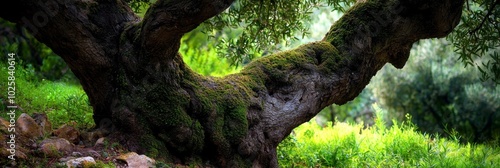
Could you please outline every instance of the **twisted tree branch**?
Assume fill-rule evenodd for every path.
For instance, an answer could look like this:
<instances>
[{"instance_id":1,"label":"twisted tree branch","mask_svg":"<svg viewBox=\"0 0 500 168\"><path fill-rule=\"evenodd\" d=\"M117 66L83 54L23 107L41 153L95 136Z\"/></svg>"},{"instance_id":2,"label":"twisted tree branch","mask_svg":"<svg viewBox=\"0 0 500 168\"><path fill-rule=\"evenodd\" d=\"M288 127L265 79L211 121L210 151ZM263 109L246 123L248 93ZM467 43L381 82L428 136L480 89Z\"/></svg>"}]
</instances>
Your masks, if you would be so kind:
<instances>
[{"instance_id":1,"label":"twisted tree branch","mask_svg":"<svg viewBox=\"0 0 500 168\"><path fill-rule=\"evenodd\" d=\"M87 93L94 108L94 117L101 118L110 117L109 110L106 106L109 102L110 93L101 91L114 89L108 81L113 78L111 71L115 59L119 53L119 43L120 35L126 25L137 22L138 18L123 1L101 0L80 1L78 0L51 0L45 1L39 0L35 1L25 0L13 0L12 3L5 4L0 6L0 17L23 26L34 35L36 39L50 47L55 53L62 57L79 80ZM99 124L99 119L96 120L97 124Z\"/></svg>"},{"instance_id":2,"label":"twisted tree branch","mask_svg":"<svg viewBox=\"0 0 500 168\"><path fill-rule=\"evenodd\" d=\"M177 53L180 41L184 33L191 31L204 21L222 12L231 5L234 0L160 0L148 9L141 27L142 31L141 35L143 38L141 42L146 51L147 54L156 57L162 57L158 60L171 60Z\"/></svg>"}]
</instances>

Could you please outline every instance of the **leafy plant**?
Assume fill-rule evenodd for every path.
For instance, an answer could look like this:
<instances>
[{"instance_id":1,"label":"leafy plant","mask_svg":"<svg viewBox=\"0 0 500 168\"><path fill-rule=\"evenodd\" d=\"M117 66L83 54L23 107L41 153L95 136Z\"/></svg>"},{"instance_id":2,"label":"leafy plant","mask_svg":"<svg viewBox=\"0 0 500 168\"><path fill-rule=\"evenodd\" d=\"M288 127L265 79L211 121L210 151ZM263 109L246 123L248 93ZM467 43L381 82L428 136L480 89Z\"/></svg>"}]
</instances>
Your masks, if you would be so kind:
<instances>
[{"instance_id":1,"label":"leafy plant","mask_svg":"<svg viewBox=\"0 0 500 168\"><path fill-rule=\"evenodd\" d=\"M190 68L199 73L204 75L213 76L222 76L233 73L238 72L241 68L232 65L228 59L219 57L217 54L216 41L210 41L208 35L202 32L203 30L201 27L187 34L183 37L182 42L180 49L180 52L183 56L183 60L188 64Z\"/></svg>"},{"instance_id":2,"label":"leafy plant","mask_svg":"<svg viewBox=\"0 0 500 168\"><path fill-rule=\"evenodd\" d=\"M466 2L466 7L463 11L463 15L461 19L461 23L448 38L452 42L455 49L454 51L458 54L460 60L464 63L465 67L470 66L477 67L481 73L481 79L484 81L490 79L498 85L500 82L500 44L498 38L500 35L500 21L499 17L500 13L500 1L496 0L471 0Z\"/></svg>"}]
</instances>

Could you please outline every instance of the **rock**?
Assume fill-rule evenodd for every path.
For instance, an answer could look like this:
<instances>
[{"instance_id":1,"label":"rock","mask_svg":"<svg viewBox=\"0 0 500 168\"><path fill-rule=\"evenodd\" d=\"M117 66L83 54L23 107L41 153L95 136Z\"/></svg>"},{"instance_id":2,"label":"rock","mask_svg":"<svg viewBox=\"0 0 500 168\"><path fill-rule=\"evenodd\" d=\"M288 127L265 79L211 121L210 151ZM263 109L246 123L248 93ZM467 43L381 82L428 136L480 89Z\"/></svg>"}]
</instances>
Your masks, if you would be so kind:
<instances>
[{"instance_id":1,"label":"rock","mask_svg":"<svg viewBox=\"0 0 500 168\"><path fill-rule=\"evenodd\" d=\"M0 142L5 142L5 139L9 137L9 133L10 134L8 130L9 128L9 123L10 125L9 121L6 120L0 117ZM1 146L5 143L0 143L0 147Z\"/></svg>"},{"instance_id":2,"label":"rock","mask_svg":"<svg viewBox=\"0 0 500 168\"><path fill-rule=\"evenodd\" d=\"M3 149L1 150L0 151L0 157L5 158L10 154L8 150L2 150L4 149L8 149L8 145L4 142L7 142L7 139L10 139L10 133L8 132L9 122L4 119L0 117L0 149Z\"/></svg>"},{"instance_id":3,"label":"rock","mask_svg":"<svg viewBox=\"0 0 500 168\"><path fill-rule=\"evenodd\" d=\"M25 154L26 153L22 151L28 151L26 150L16 150L16 153L15 158L21 160L27 160L28 158L29 157Z\"/></svg>"},{"instance_id":4,"label":"rock","mask_svg":"<svg viewBox=\"0 0 500 168\"><path fill-rule=\"evenodd\" d=\"M6 158L10 155L12 154L9 152L10 151L5 149L10 149L5 146L0 146L0 148L3 150L0 150L0 156L2 159ZM6 141L1 141L4 142Z\"/></svg>"},{"instance_id":5,"label":"rock","mask_svg":"<svg viewBox=\"0 0 500 168\"><path fill-rule=\"evenodd\" d=\"M21 147L15 147L17 148L15 152L14 158L17 160L27 160L28 157L27 156L24 151L27 151L25 150L21 150L20 151ZM13 154L8 151L8 150L3 149L1 150L0 151L0 157L2 157L2 159L9 159L7 158Z\"/></svg>"},{"instance_id":6,"label":"rock","mask_svg":"<svg viewBox=\"0 0 500 168\"><path fill-rule=\"evenodd\" d=\"M86 157L82 157L74 159L72 159L66 162L67 167L69 168L86 167L90 167L96 163L93 157L88 156Z\"/></svg>"},{"instance_id":7,"label":"rock","mask_svg":"<svg viewBox=\"0 0 500 168\"><path fill-rule=\"evenodd\" d=\"M109 134L109 131L99 128L101 129L97 129L91 132L85 132L81 134L82 140L86 146L90 147L96 144L94 143L100 138L104 137Z\"/></svg>"},{"instance_id":8,"label":"rock","mask_svg":"<svg viewBox=\"0 0 500 168\"><path fill-rule=\"evenodd\" d=\"M70 160L74 159L77 157L70 156L68 157L64 157L59 159L58 161L65 164L67 162Z\"/></svg>"},{"instance_id":9,"label":"rock","mask_svg":"<svg viewBox=\"0 0 500 168\"><path fill-rule=\"evenodd\" d=\"M5 133L1 135L4 135L8 133L8 129L10 124L10 122L0 117L0 133Z\"/></svg>"},{"instance_id":10,"label":"rock","mask_svg":"<svg viewBox=\"0 0 500 168\"><path fill-rule=\"evenodd\" d=\"M105 137L100 137L102 138L99 138L96 142L94 146L97 146L95 147L100 146L104 146Z\"/></svg>"},{"instance_id":11,"label":"rock","mask_svg":"<svg viewBox=\"0 0 500 168\"><path fill-rule=\"evenodd\" d=\"M73 149L73 145L67 140L63 138L50 138L42 141L39 146L40 146L40 150L46 155L50 157L56 157L61 155L61 153L65 153L70 151Z\"/></svg>"},{"instance_id":12,"label":"rock","mask_svg":"<svg viewBox=\"0 0 500 168\"><path fill-rule=\"evenodd\" d=\"M72 152L71 156L78 157L80 157L84 155L80 152Z\"/></svg>"},{"instance_id":13,"label":"rock","mask_svg":"<svg viewBox=\"0 0 500 168\"><path fill-rule=\"evenodd\" d=\"M2 132L0 132L1 133L0 136L0 140L1 144L0 142L0 147L2 147L2 149L6 149L6 143L4 142L8 142L6 140L9 136L9 135Z\"/></svg>"},{"instance_id":14,"label":"rock","mask_svg":"<svg viewBox=\"0 0 500 168\"><path fill-rule=\"evenodd\" d=\"M134 152L130 152L130 153L123 154L117 157L116 160L119 161L125 162L128 167L133 168L151 168L155 166L155 160L148 157L144 155L138 155L138 154Z\"/></svg>"},{"instance_id":15,"label":"rock","mask_svg":"<svg viewBox=\"0 0 500 168\"><path fill-rule=\"evenodd\" d=\"M92 151L88 151L88 155L95 157L101 157L101 155L96 151L90 150Z\"/></svg>"},{"instance_id":16,"label":"rock","mask_svg":"<svg viewBox=\"0 0 500 168\"><path fill-rule=\"evenodd\" d=\"M100 158L101 156L98 152L91 148L81 148L75 147L71 155L75 157L90 156L94 158Z\"/></svg>"},{"instance_id":17,"label":"rock","mask_svg":"<svg viewBox=\"0 0 500 168\"><path fill-rule=\"evenodd\" d=\"M51 124L49 120L48 122L48 118L46 114L41 113L34 113L33 116L33 118L35 121L41 128L43 132L43 134L51 133L52 129L52 125Z\"/></svg>"},{"instance_id":18,"label":"rock","mask_svg":"<svg viewBox=\"0 0 500 168\"><path fill-rule=\"evenodd\" d=\"M29 152L22 145L19 141L19 137L12 132L8 132L10 131L8 130L16 127L11 127L8 125L12 124L8 121L0 117L0 157L3 158L7 158L13 154L15 154L14 157L16 159L22 160L26 160L28 156L24 153ZM14 151L10 150L12 146L15 149L15 153L10 153ZM11 136L16 136L12 139ZM9 143L9 142L13 142L14 143ZM12 122L14 123L14 119Z\"/></svg>"},{"instance_id":19,"label":"rock","mask_svg":"<svg viewBox=\"0 0 500 168\"><path fill-rule=\"evenodd\" d=\"M78 130L73 127L66 124L64 124L58 129L53 132L54 135L60 138L63 138L69 141L74 144L78 144L79 140L79 136L80 134Z\"/></svg>"},{"instance_id":20,"label":"rock","mask_svg":"<svg viewBox=\"0 0 500 168\"><path fill-rule=\"evenodd\" d=\"M42 128L36 123L36 121L27 114L26 113L22 113L19 117L16 122L16 132L19 132L21 136L22 136L27 139L31 140L36 139L42 136L43 136Z\"/></svg>"}]
</instances>

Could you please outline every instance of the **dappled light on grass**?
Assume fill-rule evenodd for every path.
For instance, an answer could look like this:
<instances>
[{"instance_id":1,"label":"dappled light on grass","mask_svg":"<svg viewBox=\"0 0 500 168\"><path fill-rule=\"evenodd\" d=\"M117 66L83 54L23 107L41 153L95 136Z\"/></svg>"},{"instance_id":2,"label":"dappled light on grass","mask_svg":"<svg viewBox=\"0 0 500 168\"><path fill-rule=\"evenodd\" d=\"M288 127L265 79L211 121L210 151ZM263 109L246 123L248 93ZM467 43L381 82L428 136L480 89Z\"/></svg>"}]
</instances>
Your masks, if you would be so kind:
<instances>
[{"instance_id":1,"label":"dappled light on grass","mask_svg":"<svg viewBox=\"0 0 500 168\"><path fill-rule=\"evenodd\" d=\"M414 125L406 123L393 125L391 128L379 127L382 124L367 129L363 129L363 124L358 124L354 125L340 122L335 124L333 127L329 124L325 127L320 127L312 120L295 129L290 136L281 143L278 148L278 154L279 162L282 167L399 167L500 167L500 148L497 146L492 146L473 144L460 144L457 140L453 140L437 137L433 137L417 132Z\"/></svg>"},{"instance_id":2,"label":"dappled light on grass","mask_svg":"<svg viewBox=\"0 0 500 168\"><path fill-rule=\"evenodd\" d=\"M27 100L29 103L30 109L38 109L40 113L46 113L50 120L56 127L69 122L76 122L80 128L91 128L94 124L92 117L92 108L89 103L87 96L81 87L77 85L69 85L65 83L49 81L43 81L37 85L31 85L27 84L24 86L32 87L34 91L29 92L27 90L23 92L26 98L36 98L31 100Z\"/></svg>"}]
</instances>

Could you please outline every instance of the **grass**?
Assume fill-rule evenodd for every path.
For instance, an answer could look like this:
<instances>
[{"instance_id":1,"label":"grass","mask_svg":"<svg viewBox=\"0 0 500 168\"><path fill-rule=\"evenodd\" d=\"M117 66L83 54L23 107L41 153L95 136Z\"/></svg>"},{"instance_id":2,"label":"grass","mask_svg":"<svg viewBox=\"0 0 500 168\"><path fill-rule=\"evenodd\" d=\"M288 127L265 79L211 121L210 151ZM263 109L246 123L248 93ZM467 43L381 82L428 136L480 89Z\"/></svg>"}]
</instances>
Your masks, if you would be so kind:
<instances>
[{"instance_id":1,"label":"grass","mask_svg":"<svg viewBox=\"0 0 500 168\"><path fill-rule=\"evenodd\" d=\"M364 130L362 124L337 123L332 127L330 123L329 126L322 128L311 120L295 129L293 133L279 145L278 150L279 164L283 167L500 167L500 148L497 146L492 146L477 144L462 144L458 142L458 138L453 140L427 135L416 131L414 125L407 123L393 125L391 128L386 128L382 121L377 121L376 126Z\"/></svg>"},{"instance_id":2,"label":"grass","mask_svg":"<svg viewBox=\"0 0 500 168\"><path fill-rule=\"evenodd\" d=\"M22 111L23 112L28 114L39 113L46 113L49 119L52 124L53 128L57 128L63 124L72 122L76 122L79 128L88 128L93 126L94 124L92 117L92 108L89 103L86 95L80 85L72 84L62 81L51 81L40 78L32 74L36 74L31 68L23 69L17 68L15 72L16 91L15 102L22 109L18 109L16 113L18 117ZM1 80L0 85L0 96L0 100L7 101L7 80ZM0 64L0 79L7 79L8 75L6 66L4 64ZM7 118L6 113L1 113L0 117Z\"/></svg>"}]
</instances>

